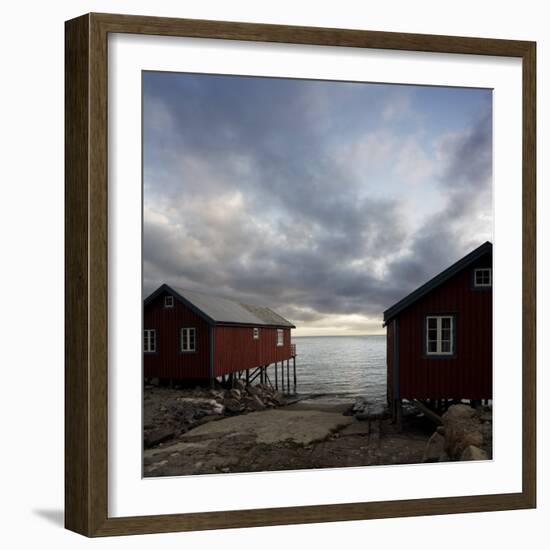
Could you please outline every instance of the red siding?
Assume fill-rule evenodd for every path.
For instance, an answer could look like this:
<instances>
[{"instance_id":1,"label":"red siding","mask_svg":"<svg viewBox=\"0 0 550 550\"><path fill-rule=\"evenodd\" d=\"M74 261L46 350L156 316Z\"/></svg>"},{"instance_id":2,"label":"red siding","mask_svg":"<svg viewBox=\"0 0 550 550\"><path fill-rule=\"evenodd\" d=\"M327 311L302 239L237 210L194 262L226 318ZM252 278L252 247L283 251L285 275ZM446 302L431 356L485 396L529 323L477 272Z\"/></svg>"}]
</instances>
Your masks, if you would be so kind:
<instances>
[{"instance_id":1,"label":"red siding","mask_svg":"<svg viewBox=\"0 0 550 550\"><path fill-rule=\"evenodd\" d=\"M147 379L152 377L181 379L186 378L209 378L209 325L200 317L177 300L174 300L174 308L164 308L164 298L165 294L161 294L144 308L144 329L156 329L157 344L155 353L144 353L144 375ZM180 348L180 332L182 327L196 327L196 352L181 353Z\"/></svg>"},{"instance_id":2,"label":"red siding","mask_svg":"<svg viewBox=\"0 0 550 550\"><path fill-rule=\"evenodd\" d=\"M217 326L215 330L214 346L215 350L215 376L269 364L290 358L291 354L290 346L291 335L289 327L284 329L284 346L277 346L277 328L260 327L259 339L253 340L253 327Z\"/></svg>"},{"instance_id":3,"label":"red siding","mask_svg":"<svg viewBox=\"0 0 550 550\"><path fill-rule=\"evenodd\" d=\"M491 265L491 258L486 256L422 298L398 315L399 329L399 362L400 398L433 399L447 398L458 399L492 399L492 291L475 289L473 285L473 270L478 267ZM456 353L453 358L430 358L425 356L425 316L432 314L455 314L455 347ZM388 358L392 357L388 338Z\"/></svg>"},{"instance_id":4,"label":"red siding","mask_svg":"<svg viewBox=\"0 0 550 550\"><path fill-rule=\"evenodd\" d=\"M210 325L197 314L176 299L173 308L164 308L164 298L165 294L161 294L144 308L144 329L156 329L156 353L144 353L144 374L145 378L184 379L208 379L210 374ZM231 326L213 326L214 342L214 371L216 377L233 372L270 364L291 357L291 335L289 327L284 329L284 346L277 346L277 328L259 327L259 339L253 339L253 327ZM195 352L181 353L180 348L180 332L182 327L195 327L197 343Z\"/></svg>"}]
</instances>

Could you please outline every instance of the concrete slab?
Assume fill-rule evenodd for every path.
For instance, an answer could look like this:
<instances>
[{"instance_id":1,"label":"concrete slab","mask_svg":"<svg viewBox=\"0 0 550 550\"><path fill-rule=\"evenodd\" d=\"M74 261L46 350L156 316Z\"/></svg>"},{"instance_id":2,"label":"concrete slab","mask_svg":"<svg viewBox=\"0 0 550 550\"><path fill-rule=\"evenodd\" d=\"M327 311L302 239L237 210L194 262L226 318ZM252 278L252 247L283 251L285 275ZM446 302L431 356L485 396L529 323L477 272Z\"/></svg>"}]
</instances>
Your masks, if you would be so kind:
<instances>
[{"instance_id":1,"label":"concrete slab","mask_svg":"<svg viewBox=\"0 0 550 550\"><path fill-rule=\"evenodd\" d=\"M213 438L224 438L231 434L254 436L257 443L268 444L274 444L289 441L302 445L306 445L326 439L333 432L351 423L353 419L338 413L310 410L297 410L271 409L227 418L214 422L207 423L194 429L182 437L181 441L192 440L198 437Z\"/></svg>"}]
</instances>

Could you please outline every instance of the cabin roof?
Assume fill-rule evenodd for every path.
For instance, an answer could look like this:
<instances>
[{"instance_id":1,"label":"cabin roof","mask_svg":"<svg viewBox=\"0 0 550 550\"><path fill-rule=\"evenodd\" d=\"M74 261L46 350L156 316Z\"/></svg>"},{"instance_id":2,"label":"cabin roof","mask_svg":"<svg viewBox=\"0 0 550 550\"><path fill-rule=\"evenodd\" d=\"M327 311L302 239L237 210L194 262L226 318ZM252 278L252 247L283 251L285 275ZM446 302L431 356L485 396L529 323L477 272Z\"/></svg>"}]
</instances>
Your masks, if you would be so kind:
<instances>
[{"instance_id":1,"label":"cabin roof","mask_svg":"<svg viewBox=\"0 0 550 550\"><path fill-rule=\"evenodd\" d=\"M487 241L437 275L389 308L384 311L384 325L402 311L436 288L440 286L458 273L470 266L481 257L488 253L492 254L492 243Z\"/></svg>"},{"instance_id":2,"label":"cabin roof","mask_svg":"<svg viewBox=\"0 0 550 550\"><path fill-rule=\"evenodd\" d=\"M256 326L267 326L296 328L293 324L268 307L244 303L237 301L205 293L184 289L164 284L144 300L146 305L163 292L169 292L204 318L208 322L212 324L234 324Z\"/></svg>"}]
</instances>

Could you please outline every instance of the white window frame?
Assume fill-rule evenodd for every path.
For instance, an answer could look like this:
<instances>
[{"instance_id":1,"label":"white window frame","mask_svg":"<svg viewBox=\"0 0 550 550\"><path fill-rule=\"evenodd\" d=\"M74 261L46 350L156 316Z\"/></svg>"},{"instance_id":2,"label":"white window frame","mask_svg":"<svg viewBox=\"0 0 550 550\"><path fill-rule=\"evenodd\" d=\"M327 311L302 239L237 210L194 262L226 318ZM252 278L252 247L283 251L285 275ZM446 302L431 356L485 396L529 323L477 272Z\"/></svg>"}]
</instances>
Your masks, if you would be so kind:
<instances>
[{"instance_id":1,"label":"white window frame","mask_svg":"<svg viewBox=\"0 0 550 550\"><path fill-rule=\"evenodd\" d=\"M144 329L144 353L152 353L156 352L156 329Z\"/></svg>"},{"instance_id":2,"label":"white window frame","mask_svg":"<svg viewBox=\"0 0 550 550\"><path fill-rule=\"evenodd\" d=\"M455 317L452 315L431 315L426 316L425 335L425 350L427 356L453 356L455 353ZM429 343L435 341L429 339L429 323L431 319L436 319L436 351L430 351ZM442 323L443 319L450 319L450 340L442 340ZM443 341L450 342L450 351L442 351L442 345Z\"/></svg>"},{"instance_id":3,"label":"white window frame","mask_svg":"<svg viewBox=\"0 0 550 550\"><path fill-rule=\"evenodd\" d=\"M186 353L191 352L195 352L197 347L196 335L196 331L195 327L182 327L180 333L180 351ZM191 334L193 334L193 346L191 349ZM185 347L183 346L185 341Z\"/></svg>"},{"instance_id":4,"label":"white window frame","mask_svg":"<svg viewBox=\"0 0 550 550\"><path fill-rule=\"evenodd\" d=\"M282 329L277 329L277 347L281 347L284 346L284 330Z\"/></svg>"},{"instance_id":5,"label":"white window frame","mask_svg":"<svg viewBox=\"0 0 550 550\"><path fill-rule=\"evenodd\" d=\"M260 336L260 329L258 328L253 328L253 338L254 340L258 340Z\"/></svg>"},{"instance_id":6,"label":"white window frame","mask_svg":"<svg viewBox=\"0 0 550 550\"><path fill-rule=\"evenodd\" d=\"M167 308L173 308L174 306L174 296L169 295L164 297L164 307Z\"/></svg>"},{"instance_id":7,"label":"white window frame","mask_svg":"<svg viewBox=\"0 0 550 550\"><path fill-rule=\"evenodd\" d=\"M487 288L492 286L492 268L488 267L490 268L478 268L474 269L474 286L477 288ZM478 273L482 273L480 272L488 272L489 277L488 278L488 283L478 283L477 278Z\"/></svg>"}]
</instances>

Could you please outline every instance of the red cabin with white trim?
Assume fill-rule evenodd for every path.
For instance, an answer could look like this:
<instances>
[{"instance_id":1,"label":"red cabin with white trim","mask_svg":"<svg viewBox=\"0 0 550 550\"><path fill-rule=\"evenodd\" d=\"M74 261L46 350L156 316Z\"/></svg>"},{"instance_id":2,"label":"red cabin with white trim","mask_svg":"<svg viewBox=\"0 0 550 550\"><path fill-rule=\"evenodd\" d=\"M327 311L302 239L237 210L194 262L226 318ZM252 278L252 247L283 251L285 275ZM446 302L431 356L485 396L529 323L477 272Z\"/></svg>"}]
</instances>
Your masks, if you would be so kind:
<instances>
[{"instance_id":1,"label":"red cabin with white trim","mask_svg":"<svg viewBox=\"0 0 550 550\"><path fill-rule=\"evenodd\" d=\"M291 329L296 327L268 307L247 304L199 292L180 289L163 284L145 300L143 321L144 337L143 347L144 365L144 377L168 380L211 380L225 375L256 368L291 359L295 354L294 347L291 343Z\"/></svg>"},{"instance_id":2,"label":"red cabin with white trim","mask_svg":"<svg viewBox=\"0 0 550 550\"><path fill-rule=\"evenodd\" d=\"M387 328L387 375L388 401L391 407L402 399L413 400L473 400L492 399L493 342L492 317L492 243L486 242L384 312L384 323Z\"/></svg>"}]
</instances>

